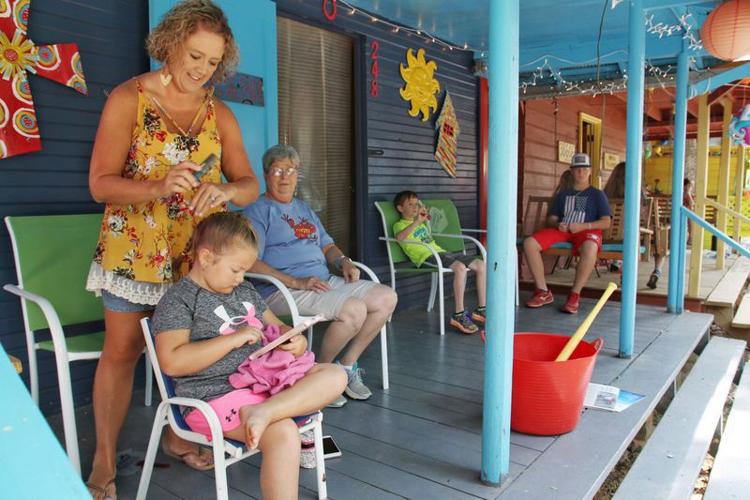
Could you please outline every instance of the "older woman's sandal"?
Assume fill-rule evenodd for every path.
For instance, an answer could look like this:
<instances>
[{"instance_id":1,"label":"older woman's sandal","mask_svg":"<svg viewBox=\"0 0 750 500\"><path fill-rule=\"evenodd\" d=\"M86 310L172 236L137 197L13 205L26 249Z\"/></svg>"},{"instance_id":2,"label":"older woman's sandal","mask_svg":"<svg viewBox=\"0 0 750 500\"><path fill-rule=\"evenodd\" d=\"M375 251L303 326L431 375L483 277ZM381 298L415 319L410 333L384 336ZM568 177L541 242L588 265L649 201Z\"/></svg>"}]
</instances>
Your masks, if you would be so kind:
<instances>
[{"instance_id":1,"label":"older woman's sandal","mask_svg":"<svg viewBox=\"0 0 750 500\"><path fill-rule=\"evenodd\" d=\"M117 500L117 496L115 482L112 478L104 487L89 482L85 484L93 499L94 500Z\"/></svg>"},{"instance_id":2,"label":"older woman's sandal","mask_svg":"<svg viewBox=\"0 0 750 500\"><path fill-rule=\"evenodd\" d=\"M197 452L195 449L181 453L177 453L169 449L162 440L162 452L166 455L181 461L187 466L197 470L204 471L210 470L214 468L213 457L213 453L206 448L200 447ZM203 454L205 450L207 453Z\"/></svg>"}]
</instances>

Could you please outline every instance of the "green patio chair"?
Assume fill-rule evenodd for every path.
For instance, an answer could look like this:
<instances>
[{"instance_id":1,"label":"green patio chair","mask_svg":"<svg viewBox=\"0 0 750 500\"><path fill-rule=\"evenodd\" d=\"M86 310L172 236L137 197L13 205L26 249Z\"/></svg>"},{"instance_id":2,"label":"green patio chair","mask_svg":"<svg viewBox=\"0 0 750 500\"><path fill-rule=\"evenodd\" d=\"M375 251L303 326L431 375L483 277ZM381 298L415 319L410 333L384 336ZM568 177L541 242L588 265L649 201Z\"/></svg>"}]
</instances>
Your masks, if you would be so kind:
<instances>
[{"instance_id":1,"label":"green patio chair","mask_svg":"<svg viewBox=\"0 0 750 500\"><path fill-rule=\"evenodd\" d=\"M439 295L440 331L441 336L445 334L444 293L443 275L452 273L452 269L443 267L438 254L432 251L439 265L416 267L406 256L394 236L392 230L394 223L401 219L392 201L380 201L374 203L380 215L383 225L384 237L379 238L386 243L391 279L391 286L396 290L396 275L419 275L429 274L431 278L431 288L428 302L427 311L433 311L436 295ZM466 253L466 241L472 242L478 249L486 263L487 257L486 250L482 243L475 238L463 233L485 233L485 230L475 229L465 229L461 227L457 209L452 201L447 199L427 199L422 201L428 209L431 219L430 224L435 241L448 252L459 252ZM518 302L518 291L516 291L516 305Z\"/></svg>"},{"instance_id":2,"label":"green patio chair","mask_svg":"<svg viewBox=\"0 0 750 500\"><path fill-rule=\"evenodd\" d=\"M8 284L2 286L5 290L20 297L26 337L31 394L35 404L39 403L39 387L37 357L38 350L54 353L56 363L66 450L72 464L80 474L80 464L69 362L99 359L104 341L104 331L67 337L64 329L76 325L103 320L103 309L101 299L85 289L85 285L94 250L96 246L102 218L101 214L44 216L9 216L4 218L11 238L18 281L18 285ZM146 358L146 405L150 406L152 374L150 363ZM49 329L51 339L38 341L35 337L37 331Z\"/></svg>"}]
</instances>

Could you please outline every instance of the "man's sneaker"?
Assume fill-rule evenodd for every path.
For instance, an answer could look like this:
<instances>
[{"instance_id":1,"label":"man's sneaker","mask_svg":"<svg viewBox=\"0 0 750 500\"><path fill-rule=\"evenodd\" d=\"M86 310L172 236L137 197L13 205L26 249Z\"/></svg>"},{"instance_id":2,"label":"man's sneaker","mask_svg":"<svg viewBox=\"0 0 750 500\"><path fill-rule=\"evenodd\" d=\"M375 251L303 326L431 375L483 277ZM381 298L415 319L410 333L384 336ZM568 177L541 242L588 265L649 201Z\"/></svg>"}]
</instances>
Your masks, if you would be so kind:
<instances>
[{"instance_id":1,"label":"man's sneaker","mask_svg":"<svg viewBox=\"0 0 750 500\"><path fill-rule=\"evenodd\" d=\"M538 308L551 303L554 301L551 291L547 290L536 289L532 297L525 303L526 307L533 308Z\"/></svg>"},{"instance_id":2,"label":"man's sneaker","mask_svg":"<svg viewBox=\"0 0 750 500\"><path fill-rule=\"evenodd\" d=\"M579 293L571 292L568 297L566 303L559 309L563 312L571 314L575 314L578 312L580 295Z\"/></svg>"},{"instance_id":3,"label":"man's sneaker","mask_svg":"<svg viewBox=\"0 0 750 500\"><path fill-rule=\"evenodd\" d=\"M370 390L363 382L364 370L358 367L356 362L352 370L346 370L348 377L348 382L345 390L345 394L352 399L361 400L369 399L372 395Z\"/></svg>"},{"instance_id":4,"label":"man's sneaker","mask_svg":"<svg viewBox=\"0 0 750 500\"><path fill-rule=\"evenodd\" d=\"M652 272L646 286L651 289L655 289L660 276L660 273L656 272Z\"/></svg>"},{"instance_id":5,"label":"man's sneaker","mask_svg":"<svg viewBox=\"0 0 750 500\"><path fill-rule=\"evenodd\" d=\"M343 395L340 395L326 406L329 408L340 408L344 406L347 402L347 400Z\"/></svg>"},{"instance_id":6,"label":"man's sneaker","mask_svg":"<svg viewBox=\"0 0 750 500\"><path fill-rule=\"evenodd\" d=\"M456 313L452 314L449 324L464 334L471 334L475 333L479 330L472 320L471 316L468 311L463 311Z\"/></svg>"},{"instance_id":7,"label":"man's sneaker","mask_svg":"<svg viewBox=\"0 0 750 500\"><path fill-rule=\"evenodd\" d=\"M315 448L314 443L310 445L302 445L300 456L300 467L306 469L312 469L316 468Z\"/></svg>"},{"instance_id":8,"label":"man's sneaker","mask_svg":"<svg viewBox=\"0 0 750 500\"><path fill-rule=\"evenodd\" d=\"M486 307L478 307L472 312L471 319L475 322L485 323L486 311Z\"/></svg>"}]
</instances>

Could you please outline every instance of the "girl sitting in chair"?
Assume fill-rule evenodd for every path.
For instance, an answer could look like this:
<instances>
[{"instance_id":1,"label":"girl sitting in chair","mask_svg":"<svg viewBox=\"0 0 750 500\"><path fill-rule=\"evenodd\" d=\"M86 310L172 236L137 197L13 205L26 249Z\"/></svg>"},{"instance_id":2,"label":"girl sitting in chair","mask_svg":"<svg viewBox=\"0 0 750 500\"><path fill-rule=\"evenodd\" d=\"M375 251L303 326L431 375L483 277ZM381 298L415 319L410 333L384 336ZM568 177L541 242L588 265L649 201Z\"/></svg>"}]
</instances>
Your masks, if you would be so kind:
<instances>
[{"instance_id":1,"label":"girl sitting in chair","mask_svg":"<svg viewBox=\"0 0 750 500\"><path fill-rule=\"evenodd\" d=\"M262 450L261 489L263 498L295 498L298 493L300 439L297 426L291 417L313 413L336 398L344 389L347 379L344 370L332 364L317 364L292 386L275 394L257 394L249 389L235 389L229 382L229 378L252 352L260 348L261 333L256 319L266 325L277 325L283 332L289 329L267 307L252 285L244 279L244 273L252 267L258 255L257 240L249 221L240 214L224 212L211 215L199 224L194 234L194 264L188 275L170 288L158 304L153 319L157 355L163 371L174 378L176 395L204 400L213 408L219 418L225 437L245 442L249 448ZM186 413L185 420L192 430L210 437L210 430L206 419L200 411L192 410ZM278 348L300 357L306 352L307 342L304 336L298 335Z\"/></svg>"}]
</instances>

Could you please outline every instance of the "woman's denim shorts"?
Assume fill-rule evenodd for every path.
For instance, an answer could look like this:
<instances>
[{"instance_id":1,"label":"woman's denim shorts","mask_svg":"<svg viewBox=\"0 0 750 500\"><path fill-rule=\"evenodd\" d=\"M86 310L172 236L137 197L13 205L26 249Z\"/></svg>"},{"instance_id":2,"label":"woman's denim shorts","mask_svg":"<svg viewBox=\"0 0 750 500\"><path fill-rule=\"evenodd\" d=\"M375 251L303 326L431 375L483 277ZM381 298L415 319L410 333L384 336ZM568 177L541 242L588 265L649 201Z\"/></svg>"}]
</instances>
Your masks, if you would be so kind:
<instances>
[{"instance_id":1,"label":"woman's denim shorts","mask_svg":"<svg viewBox=\"0 0 750 500\"><path fill-rule=\"evenodd\" d=\"M149 312L155 309L155 305L133 303L128 300L115 295L105 290L101 290L101 294L104 307L111 311L127 313L132 312Z\"/></svg>"}]
</instances>

